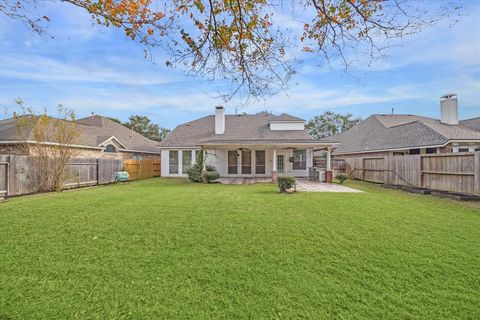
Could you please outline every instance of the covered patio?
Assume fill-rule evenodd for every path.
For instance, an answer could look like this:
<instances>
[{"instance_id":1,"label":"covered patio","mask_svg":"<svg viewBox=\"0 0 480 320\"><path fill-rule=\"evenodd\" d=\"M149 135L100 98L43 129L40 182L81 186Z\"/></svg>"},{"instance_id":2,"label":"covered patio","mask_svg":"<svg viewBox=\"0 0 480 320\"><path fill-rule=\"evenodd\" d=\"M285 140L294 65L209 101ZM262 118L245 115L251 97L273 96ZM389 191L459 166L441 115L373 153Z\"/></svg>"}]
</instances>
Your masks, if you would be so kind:
<instances>
[{"instance_id":1,"label":"covered patio","mask_svg":"<svg viewBox=\"0 0 480 320\"><path fill-rule=\"evenodd\" d=\"M314 151L321 150L325 150L326 165L322 168L317 168L313 175L313 179L325 182L330 182L332 178L332 173L330 169L330 155L331 151L338 143L332 142L312 140L282 142L274 141L245 141L225 144L220 141L205 143L201 145L203 151L204 167L210 166L215 168L224 183L237 184L245 184L276 181L278 175L284 175L293 176L299 178L306 178L311 177L311 172L314 167L313 158Z\"/></svg>"}]
</instances>

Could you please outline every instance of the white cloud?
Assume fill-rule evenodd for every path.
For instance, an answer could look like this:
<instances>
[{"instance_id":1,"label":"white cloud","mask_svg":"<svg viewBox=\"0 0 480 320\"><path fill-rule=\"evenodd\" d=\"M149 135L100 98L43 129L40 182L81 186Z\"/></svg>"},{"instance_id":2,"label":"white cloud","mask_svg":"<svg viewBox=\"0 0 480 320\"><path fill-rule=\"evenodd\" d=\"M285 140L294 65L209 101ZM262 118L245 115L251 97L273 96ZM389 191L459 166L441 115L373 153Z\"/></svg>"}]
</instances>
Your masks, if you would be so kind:
<instances>
[{"instance_id":1,"label":"white cloud","mask_svg":"<svg viewBox=\"0 0 480 320\"><path fill-rule=\"evenodd\" d=\"M149 85L166 83L179 80L174 74L161 72L161 68L154 66L147 70L141 68L141 63L128 65L126 58L122 58L116 63L110 63L115 59L99 59L92 63L83 62L78 60L68 63L51 58L35 55L4 55L1 60L0 67L0 76L14 78L24 80L47 81L73 81L100 82L117 84L138 85Z\"/></svg>"}]
</instances>

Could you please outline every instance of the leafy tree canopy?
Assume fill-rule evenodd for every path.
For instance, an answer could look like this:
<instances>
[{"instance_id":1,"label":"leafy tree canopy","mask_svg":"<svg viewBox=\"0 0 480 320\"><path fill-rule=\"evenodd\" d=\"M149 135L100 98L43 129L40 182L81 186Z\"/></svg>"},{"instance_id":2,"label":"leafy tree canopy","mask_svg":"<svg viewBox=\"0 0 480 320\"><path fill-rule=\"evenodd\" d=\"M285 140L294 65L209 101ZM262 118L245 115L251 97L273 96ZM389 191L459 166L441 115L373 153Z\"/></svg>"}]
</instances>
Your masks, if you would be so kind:
<instances>
[{"instance_id":1,"label":"leafy tree canopy","mask_svg":"<svg viewBox=\"0 0 480 320\"><path fill-rule=\"evenodd\" d=\"M316 116L309 121L306 126L309 131L311 136L316 139L340 133L349 129L362 120L361 118L353 118L352 114L348 113L344 115L330 111L323 112L323 114Z\"/></svg>"},{"instance_id":2,"label":"leafy tree canopy","mask_svg":"<svg viewBox=\"0 0 480 320\"><path fill-rule=\"evenodd\" d=\"M226 100L239 93L244 97L269 95L287 87L288 80L295 72L295 65L301 51L319 58L319 64L340 62L346 67L361 55L366 55L371 60L383 57L385 49L395 44L394 40L416 33L446 17L451 17L460 10L458 5L438 1L382 0L302 0L294 1L272 0L176 0L164 1L142 0L8 0L0 0L0 12L11 18L20 20L31 30L38 33L46 32L51 17L43 14L41 9L46 3L75 6L90 14L95 24L121 29L127 37L145 46L145 57L151 56L154 48L160 48L166 55L165 65L182 68L190 75L197 75L210 79L224 79L231 84ZM289 29L284 21L289 12L292 19L300 23L298 30Z\"/></svg>"},{"instance_id":3,"label":"leafy tree canopy","mask_svg":"<svg viewBox=\"0 0 480 320\"><path fill-rule=\"evenodd\" d=\"M150 119L146 116L132 115L127 122L122 124L127 127L149 139L156 141L160 141L166 137L170 131L169 129L163 128L156 124L152 123Z\"/></svg>"}]
</instances>

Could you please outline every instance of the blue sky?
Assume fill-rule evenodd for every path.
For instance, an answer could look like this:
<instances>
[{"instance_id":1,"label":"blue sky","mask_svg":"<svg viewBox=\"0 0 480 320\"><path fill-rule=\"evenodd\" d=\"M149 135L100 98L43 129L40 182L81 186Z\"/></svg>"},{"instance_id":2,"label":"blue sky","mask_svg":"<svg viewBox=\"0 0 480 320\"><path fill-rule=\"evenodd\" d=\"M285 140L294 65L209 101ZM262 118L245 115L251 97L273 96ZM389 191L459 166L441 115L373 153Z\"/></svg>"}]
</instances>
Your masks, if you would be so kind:
<instances>
[{"instance_id":1,"label":"blue sky","mask_svg":"<svg viewBox=\"0 0 480 320\"><path fill-rule=\"evenodd\" d=\"M183 122L213 113L214 106L222 103L217 97L216 84L196 78L185 77L181 71L165 67L162 53L155 54L156 64L144 59L143 48L125 37L120 31L92 25L90 17L82 11L69 5L61 4L55 8L47 6L41 9L52 19L49 29L54 38L32 34L19 22L0 15L0 108L12 111L15 106L14 100L19 97L36 110L54 109L59 103L74 109L79 117L95 113L126 120L130 114L146 115L161 126L172 128ZM463 15L458 23L452 27L446 22L403 40L389 50L387 59L374 63L370 68L359 62L346 73L341 69L332 70L319 66L320 61L305 57L287 91L241 108L241 112L251 113L266 110L278 113L286 112L308 119L327 110L344 113L349 112L364 118L373 113L390 113L393 107L396 112L439 117L439 97L443 94L453 92L458 94L460 119L480 116L480 0L463 1ZM236 102L226 103L227 113L234 113ZM290 28L302 28L292 20L287 22ZM7 112L1 111L0 119L7 117Z\"/></svg>"}]
</instances>

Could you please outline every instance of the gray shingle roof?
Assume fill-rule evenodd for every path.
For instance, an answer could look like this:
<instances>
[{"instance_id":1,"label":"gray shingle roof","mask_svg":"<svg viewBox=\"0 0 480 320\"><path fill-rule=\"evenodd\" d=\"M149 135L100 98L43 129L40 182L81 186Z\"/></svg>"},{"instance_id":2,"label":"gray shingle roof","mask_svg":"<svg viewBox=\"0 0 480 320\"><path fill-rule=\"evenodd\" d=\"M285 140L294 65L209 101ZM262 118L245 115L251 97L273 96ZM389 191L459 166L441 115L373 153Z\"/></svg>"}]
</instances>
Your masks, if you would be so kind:
<instances>
[{"instance_id":1,"label":"gray shingle roof","mask_svg":"<svg viewBox=\"0 0 480 320\"><path fill-rule=\"evenodd\" d=\"M116 138L129 150L133 150L158 153L159 151L157 147L159 142L153 141L130 129L106 117L96 115L77 120L77 122L89 126L89 128L96 128L98 133L94 136L104 138L100 143L112 136Z\"/></svg>"},{"instance_id":2,"label":"gray shingle roof","mask_svg":"<svg viewBox=\"0 0 480 320\"><path fill-rule=\"evenodd\" d=\"M478 140L480 143L480 132L477 132L463 125L449 125L441 123L439 120L431 118L411 115L372 115L352 128L342 133L326 138L339 140L340 144L335 153L339 154L356 152L369 151L392 149L413 148L427 146L443 145L450 140Z\"/></svg>"},{"instance_id":3,"label":"gray shingle roof","mask_svg":"<svg viewBox=\"0 0 480 320\"><path fill-rule=\"evenodd\" d=\"M307 130L296 130L274 131L270 130L269 125L269 121L276 120L280 117L266 112L262 112L257 114L229 115L225 115L225 133L220 135L215 135L214 122L215 119L213 115L207 116L178 126L160 143L159 147L193 147L201 145L219 143L262 143L279 143L283 142L300 143L314 143L315 141L309 134ZM299 119L292 116L284 115L282 119L289 117L298 121Z\"/></svg>"},{"instance_id":4,"label":"gray shingle roof","mask_svg":"<svg viewBox=\"0 0 480 320\"><path fill-rule=\"evenodd\" d=\"M473 130L480 132L480 117L477 117L475 118L463 120L459 122L461 125L470 129Z\"/></svg>"},{"instance_id":5,"label":"gray shingle roof","mask_svg":"<svg viewBox=\"0 0 480 320\"><path fill-rule=\"evenodd\" d=\"M158 142L150 140L137 133L132 131L124 126L105 117L97 116L80 119L75 122L75 125L78 129L80 133L77 144L90 147L97 147L98 144L113 136L115 136L127 149L148 152L160 153L157 147ZM17 129L17 124L14 118L0 121L0 142L11 141L17 141L34 140L31 132L27 131L20 133ZM34 116L33 121L38 118Z\"/></svg>"},{"instance_id":6,"label":"gray shingle roof","mask_svg":"<svg viewBox=\"0 0 480 320\"><path fill-rule=\"evenodd\" d=\"M276 117L275 119L271 120L272 121L305 121L305 120L285 113L282 113L282 114Z\"/></svg>"}]
</instances>

